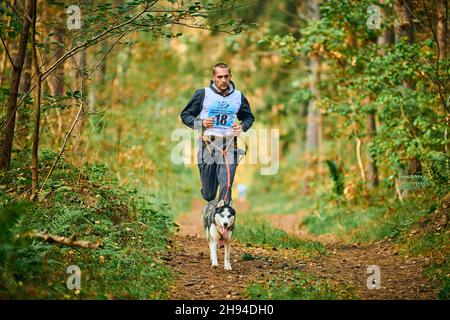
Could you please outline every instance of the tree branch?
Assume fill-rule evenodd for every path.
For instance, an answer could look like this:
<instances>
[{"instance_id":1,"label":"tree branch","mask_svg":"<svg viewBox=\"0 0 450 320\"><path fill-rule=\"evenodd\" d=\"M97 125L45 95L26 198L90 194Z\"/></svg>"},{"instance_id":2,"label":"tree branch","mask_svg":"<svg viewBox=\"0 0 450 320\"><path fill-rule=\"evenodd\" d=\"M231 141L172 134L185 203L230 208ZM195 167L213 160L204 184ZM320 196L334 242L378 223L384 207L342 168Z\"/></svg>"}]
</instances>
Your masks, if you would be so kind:
<instances>
[{"instance_id":1,"label":"tree branch","mask_svg":"<svg viewBox=\"0 0 450 320\"><path fill-rule=\"evenodd\" d=\"M125 22L114 27L112 27L106 30L99 35L72 49L65 54L59 59L50 67L46 71L41 73L41 80L43 81L62 63L69 58L79 52L98 43L100 38L106 35L111 32L131 23L137 19L143 14L147 11L147 10L152 4L148 3L144 10L138 14L132 19ZM14 112L16 112L21 105L27 95L34 90L36 86L30 88L26 94L17 104ZM6 122L7 127L12 120L12 116L11 118L7 119L1 124L0 129L4 127ZM108 39L108 35L106 38L101 40ZM114 36L113 34L109 36ZM155 3L158 1L154 1Z\"/></svg>"},{"instance_id":2,"label":"tree branch","mask_svg":"<svg viewBox=\"0 0 450 320\"><path fill-rule=\"evenodd\" d=\"M42 239L43 240L52 243L56 243L69 246L73 246L85 248L96 249L101 245L100 242L92 242L85 240L76 240L76 234L72 234L69 238L61 236L48 234L44 232L34 232L27 235L29 236Z\"/></svg>"},{"instance_id":3,"label":"tree branch","mask_svg":"<svg viewBox=\"0 0 450 320\"><path fill-rule=\"evenodd\" d=\"M68 140L78 121L83 119L87 116L81 117L80 116L83 109L83 97L81 97L80 102L80 106L76 116L70 128L67 132L60 151L58 155L54 161L39 191L42 191L46 183L53 172L62 155L65 150ZM88 75L83 75L80 70L81 80L82 84L85 79L90 77L95 70L97 70L105 58L111 51L118 42L123 38L124 34L122 34L112 45L108 51L104 54L100 61L92 71ZM83 85L80 86L83 88Z\"/></svg>"},{"instance_id":4,"label":"tree branch","mask_svg":"<svg viewBox=\"0 0 450 320\"><path fill-rule=\"evenodd\" d=\"M7 46L5 42L4 41L3 37L2 37L0 33L0 37L4 47L7 55L11 64L12 67L15 68L15 66L14 62L11 57Z\"/></svg>"}]
</instances>

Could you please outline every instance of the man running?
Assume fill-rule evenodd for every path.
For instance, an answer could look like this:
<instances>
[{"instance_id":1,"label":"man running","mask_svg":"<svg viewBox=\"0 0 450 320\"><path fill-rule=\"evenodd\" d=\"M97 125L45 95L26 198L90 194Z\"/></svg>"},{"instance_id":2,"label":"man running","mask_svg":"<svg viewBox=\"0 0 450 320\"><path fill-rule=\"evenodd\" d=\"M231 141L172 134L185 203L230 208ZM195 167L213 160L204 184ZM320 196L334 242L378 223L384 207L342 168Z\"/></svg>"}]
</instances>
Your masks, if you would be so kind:
<instances>
[{"instance_id":1,"label":"man running","mask_svg":"<svg viewBox=\"0 0 450 320\"><path fill-rule=\"evenodd\" d=\"M215 199L219 185L220 187L218 202L224 199L224 204L228 205L231 200L231 189L238 163L237 136L251 127L254 121L254 116L251 111L248 100L240 91L235 89L235 85L231 79L231 70L227 64L219 63L212 68L212 79L209 86L202 89L197 90L180 115L183 123L194 130L201 130L199 142L199 151L197 156L202 186L201 191L203 198L210 203ZM240 121L238 124L236 119Z\"/></svg>"}]
</instances>

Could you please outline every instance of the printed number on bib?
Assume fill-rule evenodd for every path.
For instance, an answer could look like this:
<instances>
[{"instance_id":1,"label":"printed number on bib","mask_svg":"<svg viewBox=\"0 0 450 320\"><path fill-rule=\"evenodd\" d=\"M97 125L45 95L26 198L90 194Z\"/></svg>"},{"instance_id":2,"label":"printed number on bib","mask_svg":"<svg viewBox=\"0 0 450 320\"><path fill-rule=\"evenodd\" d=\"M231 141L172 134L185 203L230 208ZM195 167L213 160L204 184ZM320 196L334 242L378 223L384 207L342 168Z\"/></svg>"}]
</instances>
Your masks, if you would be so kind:
<instances>
[{"instance_id":1,"label":"printed number on bib","mask_svg":"<svg viewBox=\"0 0 450 320\"><path fill-rule=\"evenodd\" d=\"M214 124L213 126L217 128L229 128L233 125L234 121L235 114L233 110L224 110L224 108L222 108L214 106L210 108L208 114L208 118L213 117L214 117Z\"/></svg>"}]
</instances>

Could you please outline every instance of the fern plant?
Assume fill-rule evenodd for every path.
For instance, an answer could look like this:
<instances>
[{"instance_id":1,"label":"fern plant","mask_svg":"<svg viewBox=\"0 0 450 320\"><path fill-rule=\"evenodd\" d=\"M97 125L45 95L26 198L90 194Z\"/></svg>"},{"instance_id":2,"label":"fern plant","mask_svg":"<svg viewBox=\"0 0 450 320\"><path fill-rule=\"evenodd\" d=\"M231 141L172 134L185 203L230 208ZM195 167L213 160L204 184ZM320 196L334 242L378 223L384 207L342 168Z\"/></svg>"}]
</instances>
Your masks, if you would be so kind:
<instances>
[{"instance_id":1,"label":"fern plant","mask_svg":"<svg viewBox=\"0 0 450 320\"><path fill-rule=\"evenodd\" d=\"M334 161L330 160L326 160L330 173L330 175L334 183L334 192L339 195L343 195L344 189L344 179L343 175L342 168L338 167Z\"/></svg>"}]
</instances>

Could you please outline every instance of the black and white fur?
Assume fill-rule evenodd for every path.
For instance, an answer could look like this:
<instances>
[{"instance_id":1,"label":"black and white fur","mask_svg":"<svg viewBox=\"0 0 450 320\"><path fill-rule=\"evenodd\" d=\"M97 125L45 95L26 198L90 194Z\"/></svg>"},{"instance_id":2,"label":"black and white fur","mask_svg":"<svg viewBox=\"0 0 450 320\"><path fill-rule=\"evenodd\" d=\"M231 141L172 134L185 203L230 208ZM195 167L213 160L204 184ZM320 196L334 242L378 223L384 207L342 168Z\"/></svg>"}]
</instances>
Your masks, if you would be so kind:
<instances>
[{"instance_id":1,"label":"black and white fur","mask_svg":"<svg viewBox=\"0 0 450 320\"><path fill-rule=\"evenodd\" d=\"M205 232L205 237L208 242L210 251L211 267L214 268L218 267L217 248L220 239L224 242L224 270L232 270L231 263L231 243L235 220L235 211L231 206L231 200L229 205L225 205L223 200L216 204L215 201L210 202L203 210L202 219Z\"/></svg>"}]
</instances>

